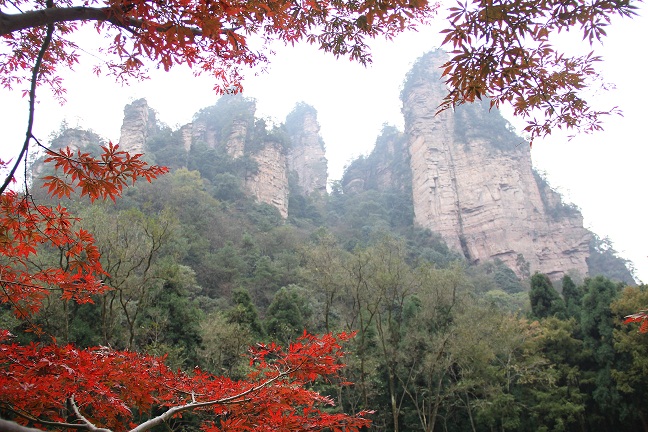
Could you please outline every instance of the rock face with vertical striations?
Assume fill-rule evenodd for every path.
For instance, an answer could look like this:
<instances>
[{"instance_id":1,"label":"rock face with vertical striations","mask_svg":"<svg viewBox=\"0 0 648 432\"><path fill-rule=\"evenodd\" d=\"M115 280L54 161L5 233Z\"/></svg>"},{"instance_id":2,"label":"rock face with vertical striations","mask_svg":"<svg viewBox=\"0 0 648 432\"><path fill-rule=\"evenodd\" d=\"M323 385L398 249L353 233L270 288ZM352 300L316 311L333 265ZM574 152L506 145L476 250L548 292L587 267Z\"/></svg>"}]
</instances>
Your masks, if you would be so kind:
<instances>
[{"instance_id":1,"label":"rock face with vertical striations","mask_svg":"<svg viewBox=\"0 0 648 432\"><path fill-rule=\"evenodd\" d=\"M305 195L318 194L322 196L326 194L327 176L327 160L325 154L325 149L323 141L319 134L320 127L318 123L316 110L311 106L301 103L290 113L286 120L286 127L291 145L290 151L288 155L288 166L290 171L296 174L299 191Z\"/></svg>"},{"instance_id":2,"label":"rock face with vertical striations","mask_svg":"<svg viewBox=\"0 0 648 432\"><path fill-rule=\"evenodd\" d=\"M412 189L416 223L441 234L449 246L461 251L471 262L499 258L520 274L520 264L528 263L532 272L538 270L556 279L569 269L586 275L591 233L584 228L582 216L576 209L563 204L558 196L533 171L528 143L511 131L508 124L495 109L489 110L488 102L465 105L434 115L444 95L445 88L441 80L439 68L447 59L445 53L437 51L428 54L418 61L408 76L402 96L412 176Z\"/></svg>"},{"instance_id":3,"label":"rock face with vertical striations","mask_svg":"<svg viewBox=\"0 0 648 432\"><path fill-rule=\"evenodd\" d=\"M287 161L284 149L280 143L270 141L263 144L261 149L251 156L256 163L258 168L255 172L248 175L245 180L245 189L248 195L254 197L257 201L271 205L277 208L283 219L288 217L288 190Z\"/></svg>"},{"instance_id":4,"label":"rock face with vertical striations","mask_svg":"<svg viewBox=\"0 0 648 432\"><path fill-rule=\"evenodd\" d=\"M122 149L131 153L144 153L148 138L154 134L159 130L155 112L148 105L146 99L139 99L124 107L124 118L121 129L119 144Z\"/></svg>"},{"instance_id":5,"label":"rock face with vertical striations","mask_svg":"<svg viewBox=\"0 0 648 432\"><path fill-rule=\"evenodd\" d=\"M176 166L188 165L189 169L198 169L204 177L214 180L229 169L228 175L236 177L245 193L260 202L274 206L285 219L288 215L289 173L294 174L297 181L297 193L305 195L325 195L327 182L327 162L324 145L319 133L319 126L315 109L305 104L299 104L288 117L284 126L268 127L265 120L256 118L256 100L236 95L222 97L215 105L203 109L196 113L192 122L175 131L158 126L154 112L143 98L125 106L120 144L126 151L141 153L154 148L159 158L169 165Z\"/></svg>"}]
</instances>

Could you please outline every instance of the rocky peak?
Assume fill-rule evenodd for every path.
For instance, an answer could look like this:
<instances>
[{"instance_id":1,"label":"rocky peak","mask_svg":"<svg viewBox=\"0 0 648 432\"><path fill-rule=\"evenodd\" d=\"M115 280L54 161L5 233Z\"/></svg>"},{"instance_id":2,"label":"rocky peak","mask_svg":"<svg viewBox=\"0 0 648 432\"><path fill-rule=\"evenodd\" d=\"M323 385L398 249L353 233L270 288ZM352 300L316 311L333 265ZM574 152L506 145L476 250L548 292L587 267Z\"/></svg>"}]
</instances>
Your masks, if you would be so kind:
<instances>
[{"instance_id":1,"label":"rocky peak","mask_svg":"<svg viewBox=\"0 0 648 432\"><path fill-rule=\"evenodd\" d=\"M591 233L583 227L582 217L577 210L553 216L547 207L555 204L556 196L550 195L539 186L532 169L529 145L514 133L496 109L490 110L488 101L460 106L437 115L436 111L446 91L441 79L439 67L448 59L444 52L438 51L428 54L419 60L407 77L402 96L412 176L413 199L416 223L441 234L450 247L462 252L472 262L499 258L520 275L525 267L545 273L556 279L571 270L586 275Z\"/></svg>"},{"instance_id":2,"label":"rocky peak","mask_svg":"<svg viewBox=\"0 0 648 432\"><path fill-rule=\"evenodd\" d=\"M314 193L322 195L326 194L327 176L327 160L325 154L325 149L323 141L319 134L320 127L317 118L317 111L312 107L300 102L288 116L286 120L286 127L291 145L288 157L288 169L296 174L298 186L301 193L307 195Z\"/></svg>"},{"instance_id":3,"label":"rocky peak","mask_svg":"<svg viewBox=\"0 0 648 432\"><path fill-rule=\"evenodd\" d=\"M145 99L139 99L124 107L124 117L121 129L119 144L123 150L133 153L144 153L148 137L159 131L157 123L155 111L152 110Z\"/></svg>"}]
</instances>

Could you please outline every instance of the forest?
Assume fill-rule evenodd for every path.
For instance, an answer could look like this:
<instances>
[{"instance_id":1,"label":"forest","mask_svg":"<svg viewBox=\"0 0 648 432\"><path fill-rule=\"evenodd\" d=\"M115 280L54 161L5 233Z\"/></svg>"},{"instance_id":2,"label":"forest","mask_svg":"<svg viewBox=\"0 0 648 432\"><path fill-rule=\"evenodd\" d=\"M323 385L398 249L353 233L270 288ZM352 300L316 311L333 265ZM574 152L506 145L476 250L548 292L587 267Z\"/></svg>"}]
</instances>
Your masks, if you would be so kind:
<instances>
[{"instance_id":1,"label":"forest","mask_svg":"<svg viewBox=\"0 0 648 432\"><path fill-rule=\"evenodd\" d=\"M648 287L620 282L614 273L622 259L611 259L615 251L597 238L594 268L603 274L569 275L556 282L542 274L526 272L521 279L499 260L472 265L460 253L450 250L436 233L414 226L411 192L400 187L388 190L345 191L341 181L333 184L330 194L300 195L295 178L290 179L289 217L285 221L273 206L256 202L244 193L240 172L255 170L252 159L234 159L223 150L195 145L187 152L180 147L178 134L163 126L158 134L150 138L146 158L173 169L153 182L130 186L119 200L100 202L73 194L63 202L84 230L93 233L106 275L102 282L113 288L82 303L50 297L30 320L19 320L6 303L2 308L0 327L9 330L23 344L55 341L83 348L98 346L165 357L167 366L190 373L197 368L235 380L246 378L252 367L245 354L256 343L289 345L305 334L347 333L355 335L345 342L341 382L316 380L311 387L336 402L330 413L370 412L371 431L596 431L648 430L648 334L638 332L636 325L622 325L623 318L648 304ZM283 125L269 131L258 121L246 146L253 150L261 137L290 145ZM32 196L40 203L53 199L38 186L52 169L38 160L33 166ZM196 430L204 413L187 413L164 424L172 430ZM102 140L90 132L63 128L51 144L54 149L71 136L85 136L90 143ZM60 259L57 248L42 248L31 265L44 268ZM14 418L17 414L1 404L2 417ZM219 114L220 121L236 118L237 112ZM370 158L352 164L348 170L359 170ZM217 105L196 115L208 115ZM37 326L39 333L23 332Z\"/></svg>"}]
</instances>

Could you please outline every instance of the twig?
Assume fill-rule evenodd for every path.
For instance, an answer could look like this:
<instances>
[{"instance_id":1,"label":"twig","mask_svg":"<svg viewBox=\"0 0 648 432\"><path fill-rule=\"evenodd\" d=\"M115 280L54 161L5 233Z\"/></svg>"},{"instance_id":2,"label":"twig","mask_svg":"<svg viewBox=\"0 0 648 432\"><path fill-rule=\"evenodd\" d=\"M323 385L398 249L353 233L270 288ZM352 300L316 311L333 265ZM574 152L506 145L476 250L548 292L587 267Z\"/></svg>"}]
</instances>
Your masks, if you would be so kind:
<instances>
[{"instance_id":1,"label":"twig","mask_svg":"<svg viewBox=\"0 0 648 432\"><path fill-rule=\"evenodd\" d=\"M25 157L29 147L30 142L33 137L33 130L35 109L36 89L38 81L38 77L44 56L51 42L54 29L54 23L48 24L46 34L36 60L34 67L32 71L30 91L29 92L29 113L26 134L24 143L20 153L12 168L6 178L0 189L0 195L4 192L12 180L18 167ZM50 2L48 0L48 8Z\"/></svg>"}]
</instances>

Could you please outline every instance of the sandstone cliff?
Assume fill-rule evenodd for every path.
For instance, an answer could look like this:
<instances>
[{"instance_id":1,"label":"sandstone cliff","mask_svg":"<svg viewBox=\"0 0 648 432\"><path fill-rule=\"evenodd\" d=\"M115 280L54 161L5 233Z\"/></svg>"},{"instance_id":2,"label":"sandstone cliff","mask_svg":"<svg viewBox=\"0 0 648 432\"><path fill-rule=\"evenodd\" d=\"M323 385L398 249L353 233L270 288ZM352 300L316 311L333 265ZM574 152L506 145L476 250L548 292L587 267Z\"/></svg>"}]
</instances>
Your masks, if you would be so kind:
<instances>
[{"instance_id":1,"label":"sandstone cliff","mask_svg":"<svg viewBox=\"0 0 648 432\"><path fill-rule=\"evenodd\" d=\"M124 118L121 129L119 144L122 149L131 153L144 153L148 138L159 130L155 113L148 105L146 99L139 99L124 107Z\"/></svg>"},{"instance_id":2,"label":"sandstone cliff","mask_svg":"<svg viewBox=\"0 0 648 432\"><path fill-rule=\"evenodd\" d=\"M293 173L298 182L297 193L305 195L326 194L327 174L327 163L324 146L320 135L315 108L300 103L288 117L284 126L268 127L264 120L256 118L256 102L252 99L236 95L222 97L216 104L198 112L191 123L184 125L177 131L158 127L154 111L150 109L144 99L137 100L125 108L120 143L126 150L139 153L147 150L156 155L158 162L174 167L187 166L191 169L198 169L205 178L216 182L224 174L237 177L241 187L249 197L276 207L284 219L288 216L289 172Z\"/></svg>"},{"instance_id":3,"label":"sandstone cliff","mask_svg":"<svg viewBox=\"0 0 648 432\"><path fill-rule=\"evenodd\" d=\"M256 162L258 168L255 172L248 175L245 180L245 189L248 194L260 202L272 205L277 208L284 219L288 217L288 192L287 159L283 148L280 143L270 141L265 143L258 152L252 155L252 159Z\"/></svg>"},{"instance_id":4,"label":"sandstone cliff","mask_svg":"<svg viewBox=\"0 0 648 432\"><path fill-rule=\"evenodd\" d=\"M520 274L525 263L529 264L531 272L540 271L556 278L570 270L586 275L591 233L584 228L581 214L575 210L561 212L555 210L563 208L560 197L547 190L535 177L532 168L529 145L509 130L508 124L496 110L489 111L487 102L461 106L435 115L445 89L440 76L439 66L445 61L446 55L438 50L421 58L408 76L402 96L405 125L411 164L413 199L416 223L441 234L449 246L461 251L470 262L499 258Z\"/></svg>"},{"instance_id":5,"label":"sandstone cliff","mask_svg":"<svg viewBox=\"0 0 648 432\"><path fill-rule=\"evenodd\" d=\"M305 195L317 194L326 195L327 175L327 162L324 144L319 134L320 127L317 120L317 114L314 108L303 103L298 105L288 116L285 123L290 143L290 150L288 156L288 166L290 171L296 174L299 192Z\"/></svg>"}]
</instances>

